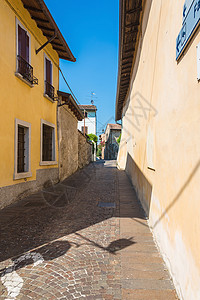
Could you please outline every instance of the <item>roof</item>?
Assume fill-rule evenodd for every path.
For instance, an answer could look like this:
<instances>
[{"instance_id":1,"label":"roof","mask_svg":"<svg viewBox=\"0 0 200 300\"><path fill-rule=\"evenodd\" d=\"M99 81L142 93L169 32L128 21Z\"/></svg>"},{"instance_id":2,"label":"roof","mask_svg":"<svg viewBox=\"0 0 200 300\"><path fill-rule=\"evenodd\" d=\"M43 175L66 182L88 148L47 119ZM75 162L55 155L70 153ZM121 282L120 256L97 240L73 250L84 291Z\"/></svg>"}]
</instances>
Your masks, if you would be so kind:
<instances>
[{"instance_id":1,"label":"roof","mask_svg":"<svg viewBox=\"0 0 200 300\"><path fill-rule=\"evenodd\" d=\"M110 127L110 130L121 130L121 124L110 124L108 123L106 128L109 127Z\"/></svg>"},{"instance_id":2,"label":"roof","mask_svg":"<svg viewBox=\"0 0 200 300\"><path fill-rule=\"evenodd\" d=\"M58 52L59 58L75 62L76 60L68 46L57 25L47 7L43 0L21 0L24 6L24 8L28 10L30 14L32 19L36 22L37 26L42 30L43 34L48 40L56 34L56 38L51 41L51 44L54 50Z\"/></svg>"},{"instance_id":3,"label":"roof","mask_svg":"<svg viewBox=\"0 0 200 300\"><path fill-rule=\"evenodd\" d=\"M129 88L131 78L132 68L134 63L136 50L138 44L139 28L141 21L142 4L143 0L120 0L120 18L119 41L119 52L118 75L117 91L116 102L116 114L115 116L116 120L120 120L121 118L123 106L124 105Z\"/></svg>"},{"instance_id":4,"label":"roof","mask_svg":"<svg viewBox=\"0 0 200 300\"><path fill-rule=\"evenodd\" d=\"M79 121L81 121L85 118L84 117L79 107L74 99L71 94L60 91L57 91L58 96L62 98L61 101L61 105L67 104L69 108L74 114Z\"/></svg>"},{"instance_id":5,"label":"roof","mask_svg":"<svg viewBox=\"0 0 200 300\"><path fill-rule=\"evenodd\" d=\"M95 105L79 105L79 108L82 110L95 110L96 112L97 108Z\"/></svg>"}]
</instances>

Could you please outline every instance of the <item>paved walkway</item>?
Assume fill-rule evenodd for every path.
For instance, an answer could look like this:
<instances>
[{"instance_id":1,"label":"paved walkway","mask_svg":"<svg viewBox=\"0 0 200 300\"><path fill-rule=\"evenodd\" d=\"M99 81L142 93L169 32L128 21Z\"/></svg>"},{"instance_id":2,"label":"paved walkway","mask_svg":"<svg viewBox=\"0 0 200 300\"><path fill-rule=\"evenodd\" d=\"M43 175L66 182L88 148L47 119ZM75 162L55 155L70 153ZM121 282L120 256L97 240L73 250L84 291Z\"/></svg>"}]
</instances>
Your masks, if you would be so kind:
<instances>
[{"instance_id":1,"label":"paved walkway","mask_svg":"<svg viewBox=\"0 0 200 300\"><path fill-rule=\"evenodd\" d=\"M49 187L42 192L33 195L5 209L0 212L0 299L12 300L17 299L25 300L32 299L50 300L57 299L129 299L154 300L159 299L166 300L177 299L174 289L162 260L155 246L145 218L144 213L138 202L134 191L125 173L116 169L115 162L111 162L91 164L60 184L52 187L49 181Z\"/></svg>"}]
</instances>

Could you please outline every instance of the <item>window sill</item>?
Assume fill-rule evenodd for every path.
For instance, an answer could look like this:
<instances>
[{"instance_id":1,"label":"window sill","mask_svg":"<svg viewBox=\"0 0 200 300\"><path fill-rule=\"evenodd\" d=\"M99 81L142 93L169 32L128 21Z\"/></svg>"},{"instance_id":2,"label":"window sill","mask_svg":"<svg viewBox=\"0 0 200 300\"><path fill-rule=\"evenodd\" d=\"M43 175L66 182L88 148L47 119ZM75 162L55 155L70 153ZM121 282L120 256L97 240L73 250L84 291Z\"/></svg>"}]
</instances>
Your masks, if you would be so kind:
<instances>
[{"instance_id":1,"label":"window sill","mask_svg":"<svg viewBox=\"0 0 200 300\"><path fill-rule=\"evenodd\" d=\"M31 87L31 88L35 86L28 81L29 80L24 79L22 75L20 73L16 72L15 71L15 76L21 80L25 83L30 87Z\"/></svg>"},{"instance_id":2,"label":"window sill","mask_svg":"<svg viewBox=\"0 0 200 300\"><path fill-rule=\"evenodd\" d=\"M57 165L59 163L56 161L40 161L40 165L43 166Z\"/></svg>"},{"instance_id":3,"label":"window sill","mask_svg":"<svg viewBox=\"0 0 200 300\"><path fill-rule=\"evenodd\" d=\"M14 173L13 179L16 180L21 179L28 178L32 177L32 173L30 172L24 172L22 173Z\"/></svg>"},{"instance_id":4,"label":"window sill","mask_svg":"<svg viewBox=\"0 0 200 300\"><path fill-rule=\"evenodd\" d=\"M44 92L44 97L50 101L50 102L55 103L55 101L50 97L46 94Z\"/></svg>"}]
</instances>

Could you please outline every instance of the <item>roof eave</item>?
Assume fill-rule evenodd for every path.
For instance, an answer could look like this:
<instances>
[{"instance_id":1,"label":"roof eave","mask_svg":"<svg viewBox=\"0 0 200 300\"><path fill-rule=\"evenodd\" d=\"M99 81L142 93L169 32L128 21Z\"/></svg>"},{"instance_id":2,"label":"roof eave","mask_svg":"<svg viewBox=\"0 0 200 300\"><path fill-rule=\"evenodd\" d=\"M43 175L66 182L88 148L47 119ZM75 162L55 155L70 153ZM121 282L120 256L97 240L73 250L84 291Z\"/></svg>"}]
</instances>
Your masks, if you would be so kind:
<instances>
[{"instance_id":1,"label":"roof eave","mask_svg":"<svg viewBox=\"0 0 200 300\"><path fill-rule=\"evenodd\" d=\"M48 39L52 37L56 32L56 37L60 43L60 46L56 46L54 39L51 43L53 48L58 54L59 58L74 62L76 61L76 60L71 51L68 45L60 31L50 12L47 7L43 0L21 0L23 4L25 9L27 9L30 14L32 19L35 20L36 23L38 27L43 33L44 36ZM48 23L48 25L47 29L43 29L46 27L41 25L44 20L44 25ZM39 8L38 10L36 7L37 5Z\"/></svg>"},{"instance_id":2,"label":"roof eave","mask_svg":"<svg viewBox=\"0 0 200 300\"><path fill-rule=\"evenodd\" d=\"M137 48L136 48L139 35L139 27L141 23L141 14L145 0L136 0L132 1L130 0L124 1L126 0L120 0L120 12L119 35L119 49L118 68L117 91L116 97L115 118L116 122L122 118L122 110L127 98L134 62L135 55L137 52ZM130 40L128 44L124 42ZM128 14L130 18L126 18Z\"/></svg>"},{"instance_id":3,"label":"roof eave","mask_svg":"<svg viewBox=\"0 0 200 300\"><path fill-rule=\"evenodd\" d=\"M84 115L82 113L78 105L74 99L71 94L60 91L57 91L57 95L62 98L62 101L66 103L71 111L73 112L76 117L78 121L82 121L84 119Z\"/></svg>"}]
</instances>

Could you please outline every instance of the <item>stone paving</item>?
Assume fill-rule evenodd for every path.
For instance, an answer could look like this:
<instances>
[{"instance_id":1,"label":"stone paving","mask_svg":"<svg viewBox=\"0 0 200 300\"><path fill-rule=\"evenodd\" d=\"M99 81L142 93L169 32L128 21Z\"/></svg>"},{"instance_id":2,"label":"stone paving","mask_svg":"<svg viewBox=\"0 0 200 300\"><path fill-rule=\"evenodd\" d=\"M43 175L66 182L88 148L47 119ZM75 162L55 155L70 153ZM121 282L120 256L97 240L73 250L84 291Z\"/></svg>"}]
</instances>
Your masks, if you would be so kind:
<instances>
[{"instance_id":1,"label":"stone paving","mask_svg":"<svg viewBox=\"0 0 200 300\"><path fill-rule=\"evenodd\" d=\"M174 299L178 299L168 273L155 245L144 214L133 189L125 173L117 170L115 162L110 161L102 162L91 164L56 186L51 185L51 180L44 190L28 197L0 211L0 299L15 300L44 299L135 299L140 300L151 299Z\"/></svg>"}]
</instances>

